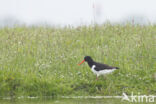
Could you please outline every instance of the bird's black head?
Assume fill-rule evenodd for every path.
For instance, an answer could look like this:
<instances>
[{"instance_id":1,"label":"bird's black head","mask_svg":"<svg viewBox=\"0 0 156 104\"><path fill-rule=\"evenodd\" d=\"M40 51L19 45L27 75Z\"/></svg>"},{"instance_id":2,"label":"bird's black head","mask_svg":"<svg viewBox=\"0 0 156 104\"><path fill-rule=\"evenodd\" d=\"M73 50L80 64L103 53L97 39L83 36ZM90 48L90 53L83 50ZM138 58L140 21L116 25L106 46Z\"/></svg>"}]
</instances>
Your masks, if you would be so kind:
<instances>
[{"instance_id":1,"label":"bird's black head","mask_svg":"<svg viewBox=\"0 0 156 104\"><path fill-rule=\"evenodd\" d=\"M84 59L86 62L92 62L93 61L91 57L89 56L85 56Z\"/></svg>"},{"instance_id":2,"label":"bird's black head","mask_svg":"<svg viewBox=\"0 0 156 104\"><path fill-rule=\"evenodd\" d=\"M81 64L85 61L89 63L92 63L93 61L91 57L89 56L85 56L83 61L77 65L80 65Z\"/></svg>"}]
</instances>

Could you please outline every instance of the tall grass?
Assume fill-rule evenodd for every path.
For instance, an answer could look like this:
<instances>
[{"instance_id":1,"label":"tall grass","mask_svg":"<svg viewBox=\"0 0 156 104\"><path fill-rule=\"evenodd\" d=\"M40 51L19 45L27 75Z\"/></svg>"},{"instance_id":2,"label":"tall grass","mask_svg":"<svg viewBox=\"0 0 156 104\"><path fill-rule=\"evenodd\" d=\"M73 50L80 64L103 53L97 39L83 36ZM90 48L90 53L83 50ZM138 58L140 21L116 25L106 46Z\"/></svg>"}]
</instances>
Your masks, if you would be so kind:
<instances>
[{"instance_id":1,"label":"tall grass","mask_svg":"<svg viewBox=\"0 0 156 104\"><path fill-rule=\"evenodd\" d=\"M123 91L128 94L132 92L136 93L140 92L142 94L156 94L156 82L154 74L156 73L156 25L142 26L138 25L134 26L129 24L123 26L119 25L103 24L105 25L96 25L95 28L91 26L83 26L75 28L71 27L57 28L53 27L26 27L24 26L11 28L7 28L0 29L0 96L47 96L78 95L121 95ZM80 66L76 65L82 60L85 55L92 56L94 60L100 62L121 68L117 71L104 77L100 76L97 82L96 77L91 71L87 64L83 64Z\"/></svg>"}]
</instances>

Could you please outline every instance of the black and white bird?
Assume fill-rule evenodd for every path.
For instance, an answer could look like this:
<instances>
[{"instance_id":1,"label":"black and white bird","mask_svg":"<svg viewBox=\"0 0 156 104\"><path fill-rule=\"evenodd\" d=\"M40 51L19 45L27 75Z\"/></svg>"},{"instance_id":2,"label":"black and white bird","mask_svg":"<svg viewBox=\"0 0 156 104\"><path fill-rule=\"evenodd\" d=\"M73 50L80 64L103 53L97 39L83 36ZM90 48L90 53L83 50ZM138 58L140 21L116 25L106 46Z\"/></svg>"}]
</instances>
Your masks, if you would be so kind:
<instances>
[{"instance_id":1,"label":"black and white bird","mask_svg":"<svg viewBox=\"0 0 156 104\"><path fill-rule=\"evenodd\" d=\"M83 64L81 63L86 62L87 62L93 73L96 74L96 78L97 80L99 76L102 75L108 74L111 73L117 69L120 69L118 67L108 66L110 65L103 64L96 62L89 56L85 56L83 61L77 65Z\"/></svg>"}]
</instances>

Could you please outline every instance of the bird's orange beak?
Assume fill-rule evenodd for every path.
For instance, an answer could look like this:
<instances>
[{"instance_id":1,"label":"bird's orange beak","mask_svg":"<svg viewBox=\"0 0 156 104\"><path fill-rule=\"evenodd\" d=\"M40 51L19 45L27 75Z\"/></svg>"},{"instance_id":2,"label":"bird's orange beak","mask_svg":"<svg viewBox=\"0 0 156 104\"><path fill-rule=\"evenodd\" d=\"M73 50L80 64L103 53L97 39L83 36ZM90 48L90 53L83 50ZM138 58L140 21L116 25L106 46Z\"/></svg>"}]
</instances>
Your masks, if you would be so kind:
<instances>
[{"instance_id":1,"label":"bird's orange beak","mask_svg":"<svg viewBox=\"0 0 156 104\"><path fill-rule=\"evenodd\" d=\"M85 60L82 61L82 62L78 64L78 65L82 64Z\"/></svg>"}]
</instances>

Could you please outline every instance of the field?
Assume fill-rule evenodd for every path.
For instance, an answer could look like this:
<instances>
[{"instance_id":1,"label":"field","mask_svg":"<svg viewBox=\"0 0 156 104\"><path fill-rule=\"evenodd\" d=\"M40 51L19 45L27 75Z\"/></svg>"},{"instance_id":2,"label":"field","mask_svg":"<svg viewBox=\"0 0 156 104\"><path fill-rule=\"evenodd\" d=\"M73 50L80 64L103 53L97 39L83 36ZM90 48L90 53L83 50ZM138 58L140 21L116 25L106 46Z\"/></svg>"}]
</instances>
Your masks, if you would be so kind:
<instances>
[{"instance_id":1,"label":"field","mask_svg":"<svg viewBox=\"0 0 156 104\"><path fill-rule=\"evenodd\" d=\"M152 25L144 26L127 24L125 25L113 25L109 24L98 25L94 26L82 26L74 28L70 26L61 28L56 27L40 26L39 27L35 26L29 27L23 26L19 26L12 28L5 27L0 29L0 97L12 96L10 97L19 96L51 96L53 97L60 96L103 95L120 95L124 92L130 95L132 91L135 95L136 94L156 95L156 25ZM120 69L111 74L104 76L100 76L98 81L95 76L92 72L86 63L79 66L77 64L83 60L86 55L92 56L94 60L99 62L119 67Z\"/></svg>"}]
</instances>

